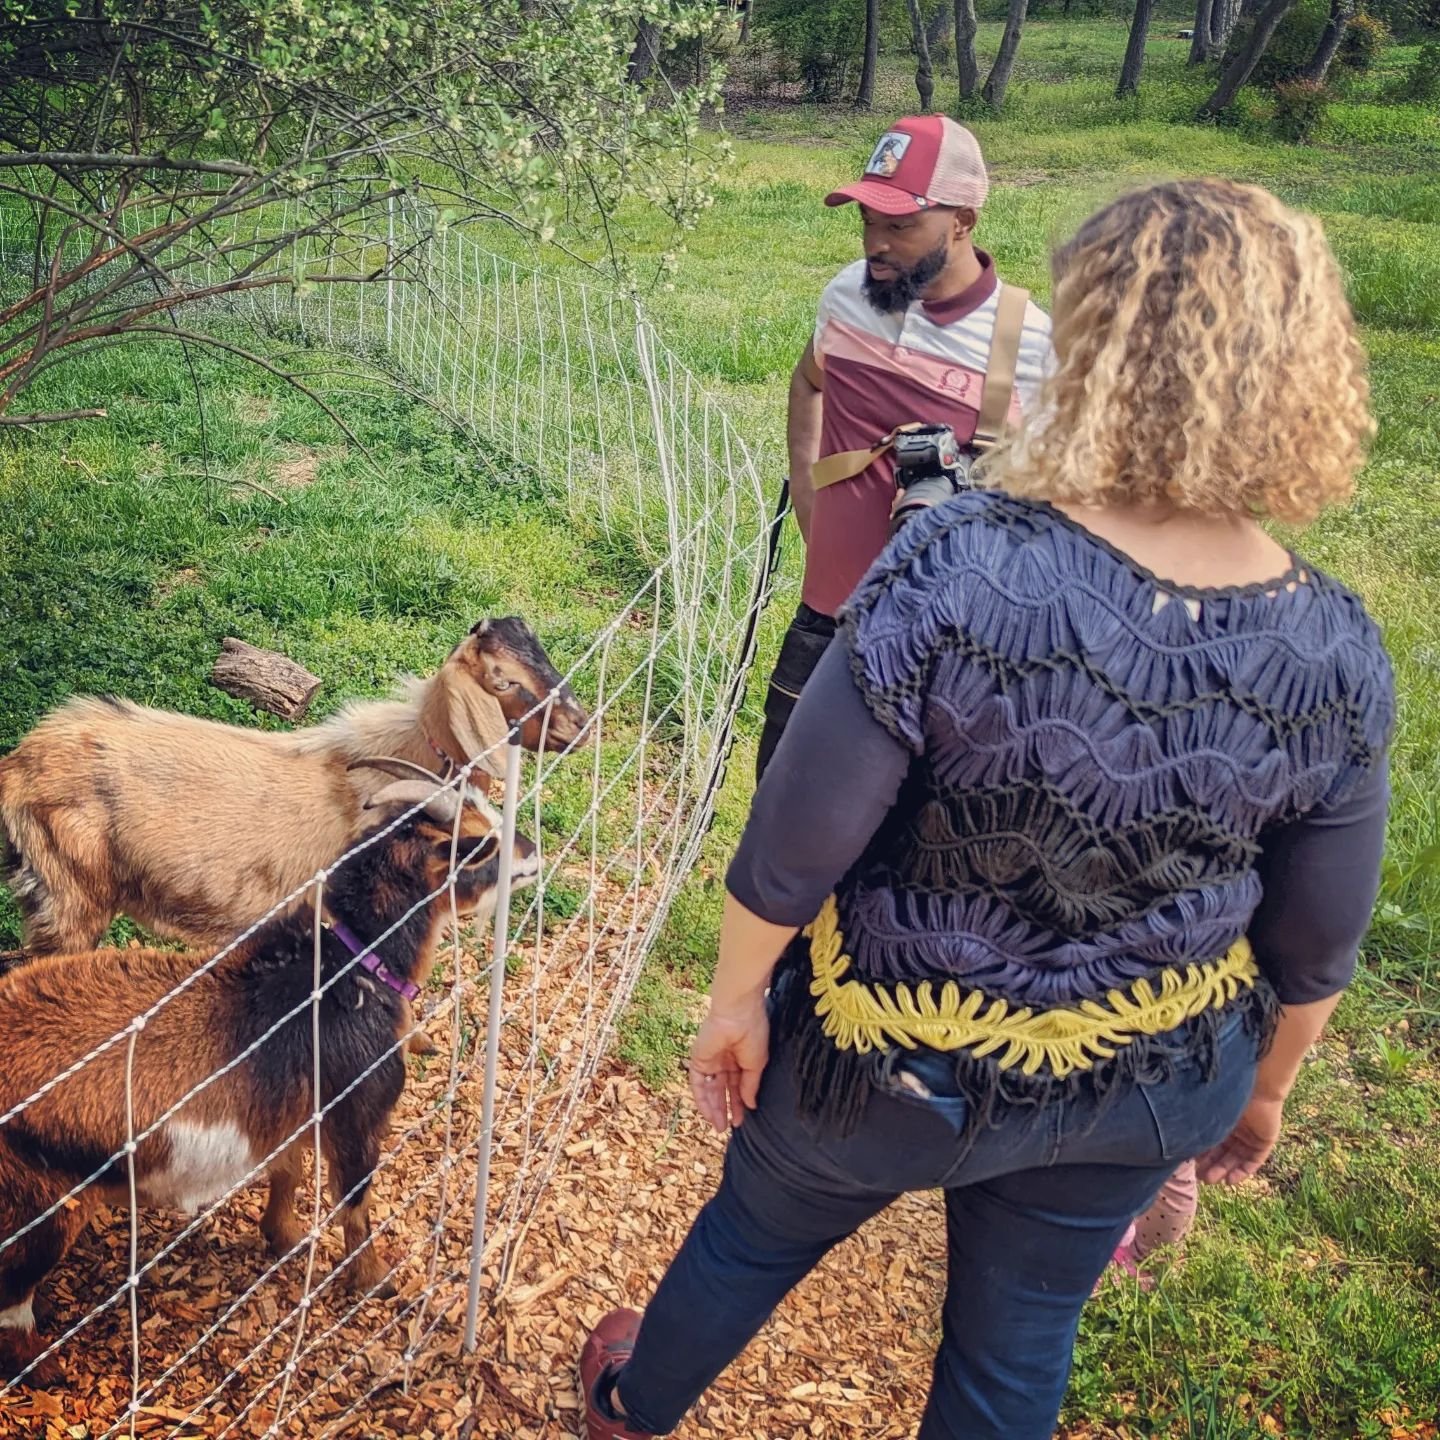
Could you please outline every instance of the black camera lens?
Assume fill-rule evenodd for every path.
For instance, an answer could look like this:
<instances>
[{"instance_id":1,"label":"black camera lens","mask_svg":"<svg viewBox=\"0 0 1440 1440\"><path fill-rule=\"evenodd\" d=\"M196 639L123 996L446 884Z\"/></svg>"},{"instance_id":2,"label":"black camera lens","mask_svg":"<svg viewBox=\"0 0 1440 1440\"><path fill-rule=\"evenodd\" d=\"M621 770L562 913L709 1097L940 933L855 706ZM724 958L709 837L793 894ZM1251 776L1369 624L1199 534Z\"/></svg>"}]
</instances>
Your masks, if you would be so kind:
<instances>
[{"instance_id":1,"label":"black camera lens","mask_svg":"<svg viewBox=\"0 0 1440 1440\"><path fill-rule=\"evenodd\" d=\"M893 535L908 518L917 511L943 503L957 493L956 482L948 473L916 480L905 486L892 516L889 534Z\"/></svg>"}]
</instances>

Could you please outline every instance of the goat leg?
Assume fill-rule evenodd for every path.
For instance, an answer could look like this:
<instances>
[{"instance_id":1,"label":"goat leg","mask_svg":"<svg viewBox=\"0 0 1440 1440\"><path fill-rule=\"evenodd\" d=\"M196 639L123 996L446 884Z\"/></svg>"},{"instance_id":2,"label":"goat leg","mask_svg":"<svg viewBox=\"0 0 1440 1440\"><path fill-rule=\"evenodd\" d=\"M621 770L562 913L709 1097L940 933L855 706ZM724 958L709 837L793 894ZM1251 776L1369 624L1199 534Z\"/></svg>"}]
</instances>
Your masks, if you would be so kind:
<instances>
[{"instance_id":1,"label":"goat leg","mask_svg":"<svg viewBox=\"0 0 1440 1440\"><path fill-rule=\"evenodd\" d=\"M20 1383L35 1388L46 1388L62 1383L63 1373L55 1355L33 1364L48 1345L37 1333L33 1309L35 1290L40 1280L64 1257L93 1214L93 1205L82 1199L81 1203L60 1209L16 1241L0 1260L0 1384L26 1373ZM0 1229L8 1231L19 1216L15 1212L0 1214ZM43 1195L32 1194L25 1197L43 1204L59 1197L47 1190Z\"/></svg>"},{"instance_id":2,"label":"goat leg","mask_svg":"<svg viewBox=\"0 0 1440 1440\"><path fill-rule=\"evenodd\" d=\"M390 1268L372 1235L370 1212L371 1182L379 1154L380 1136L372 1134L352 1134L334 1144L330 1160L333 1190L336 1203L348 1195L349 1201L340 1208L339 1217L342 1228L344 1255L336 1269L343 1272L342 1285L359 1295L388 1300L396 1295L396 1286L387 1279Z\"/></svg>"},{"instance_id":3,"label":"goat leg","mask_svg":"<svg viewBox=\"0 0 1440 1440\"><path fill-rule=\"evenodd\" d=\"M300 1141L296 1141L287 1148L272 1166L269 1173L269 1192L267 1206L260 1222L260 1229L271 1253L278 1258L283 1258L300 1244L306 1232L295 1211L294 1196L303 1174L303 1154Z\"/></svg>"},{"instance_id":4,"label":"goat leg","mask_svg":"<svg viewBox=\"0 0 1440 1440\"><path fill-rule=\"evenodd\" d=\"M47 1344L36 1331L32 1315L27 1326L6 1326L0 1329L0 1383L14 1380L24 1374L19 1384L38 1389L52 1388L64 1383L64 1375L56 1357L52 1355L34 1364L36 1358L47 1348ZM29 1301L24 1308L29 1313Z\"/></svg>"}]
</instances>

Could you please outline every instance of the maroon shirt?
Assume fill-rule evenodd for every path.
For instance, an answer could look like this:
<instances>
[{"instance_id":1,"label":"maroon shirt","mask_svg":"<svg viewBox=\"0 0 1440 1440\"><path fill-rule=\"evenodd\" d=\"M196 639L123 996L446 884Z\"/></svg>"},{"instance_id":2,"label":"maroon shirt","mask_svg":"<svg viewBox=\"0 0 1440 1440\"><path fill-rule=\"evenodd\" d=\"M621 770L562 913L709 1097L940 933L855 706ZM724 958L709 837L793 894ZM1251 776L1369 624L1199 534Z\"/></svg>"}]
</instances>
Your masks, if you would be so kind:
<instances>
[{"instance_id":1,"label":"maroon shirt","mask_svg":"<svg viewBox=\"0 0 1440 1440\"><path fill-rule=\"evenodd\" d=\"M813 349L824 376L820 456L869 447L899 424L915 421L949 424L962 444L974 435L997 308L998 283L991 257L977 250L983 273L965 292L940 302L916 301L905 313L881 314L863 297L864 260L851 264L832 281L821 298ZM885 546L895 489L893 464L887 453L858 475L817 492L812 513L801 599L821 614L834 615ZM1049 318L1032 304L1027 307L1011 410L1012 424L1031 401L1050 361Z\"/></svg>"}]
</instances>

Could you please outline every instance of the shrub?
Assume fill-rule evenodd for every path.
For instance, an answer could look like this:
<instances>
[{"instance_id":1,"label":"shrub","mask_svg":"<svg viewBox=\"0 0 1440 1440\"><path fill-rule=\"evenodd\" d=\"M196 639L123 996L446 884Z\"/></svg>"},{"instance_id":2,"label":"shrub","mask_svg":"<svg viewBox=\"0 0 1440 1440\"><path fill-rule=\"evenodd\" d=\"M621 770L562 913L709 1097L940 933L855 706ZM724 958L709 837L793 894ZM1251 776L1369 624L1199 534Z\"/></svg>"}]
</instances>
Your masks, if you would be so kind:
<instances>
[{"instance_id":1,"label":"shrub","mask_svg":"<svg viewBox=\"0 0 1440 1440\"><path fill-rule=\"evenodd\" d=\"M1342 41L1338 59L1346 68L1357 71L1367 71L1391 39L1391 32L1384 22L1366 11L1359 11L1351 18Z\"/></svg>"},{"instance_id":2,"label":"shrub","mask_svg":"<svg viewBox=\"0 0 1440 1440\"><path fill-rule=\"evenodd\" d=\"M1271 87L1294 78L1311 57L1329 20L1331 0L1298 0L1281 22L1265 52L1256 65L1251 77L1251 84ZM1226 65L1244 47L1255 24L1254 17L1246 17L1237 26L1225 59Z\"/></svg>"},{"instance_id":3,"label":"shrub","mask_svg":"<svg viewBox=\"0 0 1440 1440\"><path fill-rule=\"evenodd\" d=\"M861 67L864 36L865 0L769 0L756 17L756 28L767 36L776 54L776 78L782 83L803 82L806 98L820 102L837 102L844 98ZM881 49L906 54L910 45L909 17L904 0L881 0Z\"/></svg>"},{"instance_id":4,"label":"shrub","mask_svg":"<svg viewBox=\"0 0 1440 1440\"><path fill-rule=\"evenodd\" d=\"M1251 78L1253 84L1270 87L1295 79L1312 57L1328 24L1331 10L1330 0L1298 0L1277 29L1269 45L1257 64ZM1368 11L1359 11L1351 18L1335 62L1350 70L1367 70L1391 37L1389 26ZM1226 57L1226 63L1236 55L1248 39L1255 22L1253 18L1245 18L1237 27Z\"/></svg>"},{"instance_id":5,"label":"shrub","mask_svg":"<svg viewBox=\"0 0 1440 1440\"><path fill-rule=\"evenodd\" d=\"M1324 119L1332 96L1324 84L1301 79L1281 81L1275 88L1276 105L1274 123L1277 133L1284 139L1293 143L1306 142L1314 136Z\"/></svg>"},{"instance_id":6,"label":"shrub","mask_svg":"<svg viewBox=\"0 0 1440 1440\"><path fill-rule=\"evenodd\" d=\"M1367 11L1383 22L1392 34L1404 37L1422 36L1440 29L1440 0L1367 0Z\"/></svg>"},{"instance_id":7,"label":"shrub","mask_svg":"<svg viewBox=\"0 0 1440 1440\"><path fill-rule=\"evenodd\" d=\"M1401 89L1400 98L1413 103L1432 105L1440 101L1440 40L1431 40L1422 45L1406 76Z\"/></svg>"}]
</instances>

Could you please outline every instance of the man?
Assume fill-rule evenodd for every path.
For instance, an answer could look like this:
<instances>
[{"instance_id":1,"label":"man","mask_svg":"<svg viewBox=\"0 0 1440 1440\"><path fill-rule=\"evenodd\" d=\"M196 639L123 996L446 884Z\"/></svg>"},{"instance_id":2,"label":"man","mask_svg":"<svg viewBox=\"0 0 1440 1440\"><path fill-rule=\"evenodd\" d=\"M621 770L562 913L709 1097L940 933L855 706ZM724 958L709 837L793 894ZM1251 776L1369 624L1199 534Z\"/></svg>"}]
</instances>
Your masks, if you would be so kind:
<instances>
[{"instance_id":1,"label":"man","mask_svg":"<svg viewBox=\"0 0 1440 1440\"><path fill-rule=\"evenodd\" d=\"M791 493L796 519L807 548L802 601L786 635L767 695L756 775L764 772L801 690L833 635L835 614L885 545L896 492L893 459L880 451L856 473L816 488L811 471L817 459L871 448L898 425L914 422L950 425L962 446L975 441L1002 293L991 257L973 244L973 233L990 184L974 134L946 116L903 118L878 141L861 179L828 195L826 205L859 204L865 257L840 272L822 294L815 333L791 378L788 433ZM1006 417L1013 423L1035 395L1050 354L1048 317L1025 301Z\"/></svg>"}]
</instances>

